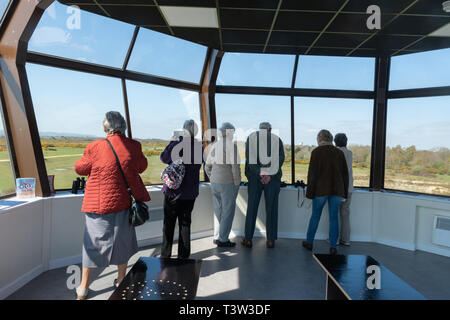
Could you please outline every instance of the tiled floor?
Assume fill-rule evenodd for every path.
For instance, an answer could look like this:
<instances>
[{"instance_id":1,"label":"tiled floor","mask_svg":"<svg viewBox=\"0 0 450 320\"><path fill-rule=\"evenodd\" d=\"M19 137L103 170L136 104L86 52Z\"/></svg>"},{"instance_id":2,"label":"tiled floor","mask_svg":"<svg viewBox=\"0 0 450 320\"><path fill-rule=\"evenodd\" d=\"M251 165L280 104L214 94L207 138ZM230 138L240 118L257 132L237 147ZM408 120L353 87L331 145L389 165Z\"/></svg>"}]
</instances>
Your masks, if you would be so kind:
<instances>
[{"instance_id":1,"label":"tiled floor","mask_svg":"<svg viewBox=\"0 0 450 320\"><path fill-rule=\"evenodd\" d=\"M235 248L217 248L212 242L212 237L192 241L192 259L203 259L202 269L197 292L197 299L297 299L325 299L325 273L313 258L310 252L301 247L301 240L279 239L274 249L266 249L265 239L255 237L252 249L243 248L239 243ZM349 247L338 247L339 254L361 254L370 255L429 299L450 299L450 258L419 251L413 252L373 243L355 242ZM44 273L7 298L10 299L47 299L54 300L75 298L75 291L67 289L66 283L69 276L65 267ZM108 299L113 291L113 281L116 277L116 267L109 267L103 270L98 270L90 288L90 299ZM130 261L130 267L141 256L150 256L159 254L159 246L143 248ZM328 244L324 241L316 241L314 251L320 253L328 253ZM173 253L177 253L175 244Z\"/></svg>"}]
</instances>

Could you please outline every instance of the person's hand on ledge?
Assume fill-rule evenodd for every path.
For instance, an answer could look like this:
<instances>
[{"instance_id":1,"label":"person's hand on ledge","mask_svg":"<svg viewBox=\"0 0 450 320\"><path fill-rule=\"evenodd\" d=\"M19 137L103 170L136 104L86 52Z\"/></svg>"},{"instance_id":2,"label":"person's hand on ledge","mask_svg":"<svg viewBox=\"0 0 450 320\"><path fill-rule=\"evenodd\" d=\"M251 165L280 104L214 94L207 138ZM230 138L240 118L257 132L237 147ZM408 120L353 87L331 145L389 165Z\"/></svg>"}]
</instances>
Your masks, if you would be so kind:
<instances>
[{"instance_id":1,"label":"person's hand on ledge","mask_svg":"<svg viewBox=\"0 0 450 320\"><path fill-rule=\"evenodd\" d=\"M271 179L271 176L267 173L263 171L261 171L260 175L261 181L263 184L267 184L270 183Z\"/></svg>"}]
</instances>

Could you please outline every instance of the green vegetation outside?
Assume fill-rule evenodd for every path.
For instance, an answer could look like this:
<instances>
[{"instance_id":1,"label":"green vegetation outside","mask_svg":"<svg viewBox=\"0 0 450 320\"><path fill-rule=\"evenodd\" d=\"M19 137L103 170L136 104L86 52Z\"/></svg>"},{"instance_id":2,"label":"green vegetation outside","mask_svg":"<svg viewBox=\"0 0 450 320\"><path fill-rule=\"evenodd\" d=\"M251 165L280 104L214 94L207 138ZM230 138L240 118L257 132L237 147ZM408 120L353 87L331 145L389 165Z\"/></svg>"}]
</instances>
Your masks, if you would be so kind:
<instances>
[{"instance_id":1,"label":"green vegetation outside","mask_svg":"<svg viewBox=\"0 0 450 320\"><path fill-rule=\"evenodd\" d=\"M450 150L446 148L425 151L418 150L414 147L402 148L398 146L393 148L387 148L386 157L386 171L385 188L449 196L450 196ZM92 138L56 137L42 137L42 145L48 175L55 175L55 189L70 189L73 181L77 176L74 170L74 162L81 158L85 147L96 139ZM143 151L148 160L148 168L141 176L145 184L161 184L160 174L166 166L160 161L159 156L169 141L152 139L140 140L143 147ZM369 187L370 171L370 146L349 146L353 153L354 162L353 166L354 186ZM8 153L4 139L0 136L0 195L14 193L15 189ZM295 146L295 180L303 180L306 184L310 154L314 146ZM286 159L282 168L283 174L282 180L291 184L291 146L285 146ZM238 145L242 160L244 159L243 144L241 141ZM246 181L243 164L241 164L243 182ZM204 180L202 169L200 178Z\"/></svg>"}]
</instances>

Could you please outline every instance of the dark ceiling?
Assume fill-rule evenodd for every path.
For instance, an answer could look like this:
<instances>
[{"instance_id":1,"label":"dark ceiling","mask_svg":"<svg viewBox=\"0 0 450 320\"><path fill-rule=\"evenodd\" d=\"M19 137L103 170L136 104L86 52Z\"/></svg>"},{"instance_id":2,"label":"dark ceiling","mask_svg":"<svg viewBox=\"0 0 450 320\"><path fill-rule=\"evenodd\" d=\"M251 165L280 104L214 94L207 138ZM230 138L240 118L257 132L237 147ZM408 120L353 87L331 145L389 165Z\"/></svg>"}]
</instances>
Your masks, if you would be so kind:
<instances>
[{"instance_id":1,"label":"dark ceiling","mask_svg":"<svg viewBox=\"0 0 450 320\"><path fill-rule=\"evenodd\" d=\"M443 11L442 4L443 0L91 0L58 0L64 4L75 4L84 10L191 41L224 51L239 52L322 55L337 56L366 56L370 57L386 55L390 56L450 47L450 37L432 37L428 35L450 22L450 14ZM171 27L167 25L159 7L168 5L190 7L211 7L216 8L219 20L219 28L201 28ZM381 30L369 30L365 24L369 16L366 11L370 5L378 5L381 10Z\"/></svg>"}]
</instances>

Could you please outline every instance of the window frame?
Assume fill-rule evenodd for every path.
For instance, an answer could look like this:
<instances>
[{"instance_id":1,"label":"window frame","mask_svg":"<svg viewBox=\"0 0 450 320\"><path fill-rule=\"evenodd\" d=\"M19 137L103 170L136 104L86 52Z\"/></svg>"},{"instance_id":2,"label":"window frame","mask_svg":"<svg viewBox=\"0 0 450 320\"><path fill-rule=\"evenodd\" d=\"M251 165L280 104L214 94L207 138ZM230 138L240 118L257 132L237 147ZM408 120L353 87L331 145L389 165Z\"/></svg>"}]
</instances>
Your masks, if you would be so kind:
<instances>
[{"instance_id":1,"label":"window frame","mask_svg":"<svg viewBox=\"0 0 450 320\"><path fill-rule=\"evenodd\" d=\"M200 109L201 120L214 126L216 121L214 99L214 93L232 93L266 95L282 95L291 97L291 147L292 149L295 129L292 123L294 116L294 97L315 97L369 99L374 99L374 121L372 129L372 151L375 142L384 147L379 150L377 154L378 161L372 155L371 160L371 170L376 165L382 169L382 175L378 175L377 180L380 184L374 189L374 177L371 172L369 188L362 187L371 191L378 191L391 190L384 188L385 172L385 162L378 159L385 159L386 149L386 124L375 131L376 120L379 124L387 121L387 113L380 112L376 105L381 103L386 109L388 99L399 98L428 97L446 95L450 95L450 86L431 88L422 88L398 90L389 90L389 78L384 80L385 88L379 87L377 82L379 78L379 63L375 63L374 89L366 91L354 90L312 89L303 89L295 88L295 80L298 67L298 54L295 60L293 70L293 83L291 88L257 87L227 86L217 85L217 76L209 84L209 89L203 89L208 59L212 48L208 48L205 58L205 62L199 83L194 83L182 81L126 70L127 60L132 51L138 30L137 27L131 41L124 63L125 68L118 69L80 62L28 52L25 45L20 48L22 55L26 55L26 62L38 63L49 66L72 69L71 70L91 73L147 83L189 90L197 92L201 95L208 91L210 95L210 115L206 115ZM376 57L377 61L387 61L387 66L382 66L389 76L391 56ZM449 196L436 195L432 194L418 193L448 199ZM415 194L414 192L399 190L399 192ZM220 68L220 58L217 67L216 74ZM9 6L17 3L17 1L10 1ZM126 99L126 90L124 90L124 99ZM294 165L291 170L296 170ZM0 27L4 27L4 22Z\"/></svg>"},{"instance_id":2,"label":"window frame","mask_svg":"<svg viewBox=\"0 0 450 320\"><path fill-rule=\"evenodd\" d=\"M8 114L5 104L4 96L2 87L0 85L0 117L2 121L3 125L3 129L8 150L9 157L12 174L12 178L14 179L14 185L16 185L16 179L20 177L20 173L15 151L13 140L11 138L11 131ZM11 193L0 196L0 200L3 199L12 197L17 196L15 192Z\"/></svg>"},{"instance_id":3,"label":"window frame","mask_svg":"<svg viewBox=\"0 0 450 320\"><path fill-rule=\"evenodd\" d=\"M97 75L121 79L122 85L122 94L124 103L125 117L129 129L127 134L129 138L132 138L132 125L131 121L128 95L126 81L127 80L173 88L187 90L197 92L200 98L202 84L207 67L208 54L209 48L205 54L201 77L198 83L193 83L185 81L167 78L128 70L127 68L140 28L138 25L134 31L123 64L122 68L118 68L79 61L67 58L54 56L30 51L27 52L27 63L42 65L48 67L60 68L72 71ZM146 184L146 186L158 186L162 183L155 183L153 184ZM68 191L72 189L55 189L55 191ZM200 116L201 114L201 106L199 105ZM207 180L202 180L199 182L207 182Z\"/></svg>"},{"instance_id":4,"label":"window frame","mask_svg":"<svg viewBox=\"0 0 450 320\"><path fill-rule=\"evenodd\" d=\"M415 195L422 195L436 197L443 199L450 199L450 196L391 189L384 188L385 175L386 135L386 131L387 111L379 120L384 124L380 132L381 136L379 138L375 129L375 124L379 111L377 108L377 103L382 102L387 109L389 99L400 98L433 97L450 95L450 86L427 88L422 88L395 90L389 90L389 73L391 69L390 61L390 57L379 57L374 65L375 69L374 76L374 89L369 91L355 90L313 89L307 89L295 88L295 83L299 66L300 55L296 55L292 76L292 84L290 88L243 86L220 85L216 83L216 89L215 93L231 94L272 95L289 96L291 100L291 151L295 143L295 128L294 124L295 110L295 97L339 98L371 99L374 103L373 113L374 112L372 131L372 141L371 148L374 149L374 142L380 143L385 147L381 148L382 153L378 155L377 159L372 156L370 164L371 170L374 166L375 162L379 162L382 168L382 179L380 188L374 188L375 178L371 171L369 187L355 187L355 189L359 189L371 191L392 191ZM384 92L377 82L383 77L381 68L385 68L384 72L387 72L387 79L382 79L382 85L387 88ZM291 164L292 176L290 186L295 182L295 165ZM384 59L384 67L383 63L382 59ZM294 156L292 160L294 163Z\"/></svg>"}]
</instances>

